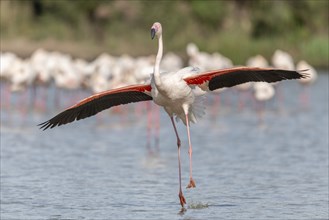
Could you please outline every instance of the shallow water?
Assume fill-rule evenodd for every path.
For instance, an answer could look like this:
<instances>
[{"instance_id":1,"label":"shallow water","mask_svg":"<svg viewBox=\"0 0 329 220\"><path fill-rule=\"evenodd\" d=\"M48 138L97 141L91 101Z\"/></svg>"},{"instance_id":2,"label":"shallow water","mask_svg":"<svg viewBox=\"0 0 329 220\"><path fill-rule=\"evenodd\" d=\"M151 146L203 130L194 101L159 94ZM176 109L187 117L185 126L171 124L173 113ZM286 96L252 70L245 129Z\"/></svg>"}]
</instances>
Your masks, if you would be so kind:
<instances>
[{"instance_id":1,"label":"shallow water","mask_svg":"<svg viewBox=\"0 0 329 220\"><path fill-rule=\"evenodd\" d=\"M250 101L246 102L243 110L237 108L237 94L232 91L223 92L222 102L227 105L215 110L210 103L205 118L191 128L193 148L193 173L197 187L193 189L184 189L188 182L189 174L186 131L181 122L178 126L182 141L182 171L183 191L187 201L186 211L181 212L178 197L178 183L177 150L174 133L167 115L161 110L160 151L151 155L146 148L146 124L147 118L144 110L135 110L136 105L123 109L130 114L122 114L106 111L94 117L51 130L41 131L35 125L51 117L50 113L45 114L30 112L25 117L18 111L8 111L1 108L1 219L328 219L328 74L322 74L310 91L311 100L307 109L302 108L298 98L303 88L296 82L284 82L280 85L283 101L275 100L267 104L262 125L258 124L258 117Z\"/></svg>"}]
</instances>

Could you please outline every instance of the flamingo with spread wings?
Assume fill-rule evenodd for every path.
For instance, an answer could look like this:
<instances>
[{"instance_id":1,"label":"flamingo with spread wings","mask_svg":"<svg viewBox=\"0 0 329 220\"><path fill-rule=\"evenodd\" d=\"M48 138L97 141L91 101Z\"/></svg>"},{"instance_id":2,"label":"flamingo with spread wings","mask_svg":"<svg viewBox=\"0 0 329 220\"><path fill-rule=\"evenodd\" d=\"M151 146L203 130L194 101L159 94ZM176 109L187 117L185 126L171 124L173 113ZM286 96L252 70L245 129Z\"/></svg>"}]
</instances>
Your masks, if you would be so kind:
<instances>
[{"instance_id":1,"label":"flamingo with spread wings","mask_svg":"<svg viewBox=\"0 0 329 220\"><path fill-rule=\"evenodd\" d=\"M186 126L189 146L190 172L190 181L187 188L195 187L195 182L192 177L192 149L189 126L190 122L196 122L204 113L203 95L210 91L226 87L230 87L251 81L256 82L273 82L290 79L298 79L305 78L306 74L303 72L265 68L240 67L227 69L210 71L201 73L198 68L192 67L187 67L175 72L160 73L160 62L162 58L163 51L162 32L162 27L160 23L156 21L151 28L151 35L152 39L157 36L159 45L154 68L154 72L151 76L151 82L147 84L134 85L102 92L91 96L70 107L49 120L39 124L40 128L44 130L89 117L114 106L131 103L152 100L158 105L163 107L170 117L177 139L179 175L179 197L182 208L186 202L182 192L181 181L181 173L180 150L181 142L175 124L174 117L181 119Z\"/></svg>"}]
</instances>

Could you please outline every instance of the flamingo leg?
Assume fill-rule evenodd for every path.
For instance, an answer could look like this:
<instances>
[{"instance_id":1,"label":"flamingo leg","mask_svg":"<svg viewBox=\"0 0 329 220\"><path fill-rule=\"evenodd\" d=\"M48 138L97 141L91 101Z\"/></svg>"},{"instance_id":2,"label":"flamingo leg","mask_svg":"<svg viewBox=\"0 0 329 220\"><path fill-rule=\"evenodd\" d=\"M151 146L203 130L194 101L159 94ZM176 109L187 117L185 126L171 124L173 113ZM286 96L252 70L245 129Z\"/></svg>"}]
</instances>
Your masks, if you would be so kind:
<instances>
[{"instance_id":1,"label":"flamingo leg","mask_svg":"<svg viewBox=\"0 0 329 220\"><path fill-rule=\"evenodd\" d=\"M177 140L178 154L178 158L179 174L179 197L181 206L184 207L184 204L186 204L186 201L183 194L181 184L181 168L180 153L180 149L181 143L177 130L173 117L174 116L170 116L171 121L173 125Z\"/></svg>"},{"instance_id":2,"label":"flamingo leg","mask_svg":"<svg viewBox=\"0 0 329 220\"><path fill-rule=\"evenodd\" d=\"M186 188L192 188L196 187L195 182L192 177L192 146L190 136L189 123L188 116L187 114L185 115L186 119L186 125L188 137L189 147L188 153L189 155L189 159L190 165L189 163L190 169L190 181Z\"/></svg>"}]
</instances>

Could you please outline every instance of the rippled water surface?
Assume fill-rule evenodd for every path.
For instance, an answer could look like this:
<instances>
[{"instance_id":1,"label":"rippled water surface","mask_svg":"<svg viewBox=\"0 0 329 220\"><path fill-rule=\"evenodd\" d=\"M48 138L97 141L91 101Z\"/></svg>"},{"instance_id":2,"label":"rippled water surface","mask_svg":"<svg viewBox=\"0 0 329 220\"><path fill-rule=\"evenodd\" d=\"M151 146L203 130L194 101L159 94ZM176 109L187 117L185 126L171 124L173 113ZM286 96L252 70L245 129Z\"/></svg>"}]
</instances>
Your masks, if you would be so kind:
<instances>
[{"instance_id":1,"label":"rippled water surface","mask_svg":"<svg viewBox=\"0 0 329 220\"><path fill-rule=\"evenodd\" d=\"M231 91L224 91L221 100L222 106L217 110L209 96L207 114L198 124L191 127L193 150L193 173L197 187L193 189L184 189L188 182L189 174L186 131L182 123L177 124L182 141L182 171L183 191L187 201L186 211L181 212L178 197L178 177L177 150L175 136L167 115L161 110L160 151L152 154L147 151L146 144L147 135L146 128L147 118L145 108L140 104L121 109L124 113L106 111L94 117L54 129L45 131L39 130L35 125L48 119L53 113L28 112L24 114L16 109L9 112L2 102L1 117L1 219L328 219L328 74L323 74L310 90L311 99L308 108L301 107L299 96L303 89L297 82L285 82L280 85L280 97L267 104L262 126L253 106L253 101L246 97L243 106L238 107L238 93Z\"/></svg>"}]
</instances>

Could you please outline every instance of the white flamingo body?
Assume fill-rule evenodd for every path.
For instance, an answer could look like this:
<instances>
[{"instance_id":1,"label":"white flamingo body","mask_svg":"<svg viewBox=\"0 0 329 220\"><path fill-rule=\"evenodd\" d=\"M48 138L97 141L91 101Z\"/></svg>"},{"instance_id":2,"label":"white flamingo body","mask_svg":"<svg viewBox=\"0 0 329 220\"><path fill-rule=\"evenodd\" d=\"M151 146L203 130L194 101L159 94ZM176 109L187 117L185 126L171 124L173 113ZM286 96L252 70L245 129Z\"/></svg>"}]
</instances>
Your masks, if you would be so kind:
<instances>
[{"instance_id":1,"label":"white flamingo body","mask_svg":"<svg viewBox=\"0 0 329 220\"><path fill-rule=\"evenodd\" d=\"M12 74L12 70L14 66L15 66L18 61L16 60L21 60L15 54L8 52L3 52L5 53L0 52L0 79L10 80Z\"/></svg>"},{"instance_id":2,"label":"white flamingo body","mask_svg":"<svg viewBox=\"0 0 329 220\"><path fill-rule=\"evenodd\" d=\"M51 81L51 73L48 66L48 63L50 59L49 52L41 48L39 49L38 49L32 54L30 59L30 63L37 75L37 80L39 84L44 85Z\"/></svg>"},{"instance_id":3,"label":"white flamingo body","mask_svg":"<svg viewBox=\"0 0 329 220\"><path fill-rule=\"evenodd\" d=\"M153 76L151 81L153 101L157 104L163 107L170 117L176 116L183 121L186 126L186 120L185 115L187 112L188 117L191 122L195 123L197 118L202 114L197 104L194 105L196 99L201 95L206 94L201 92L197 88L193 88L187 84L184 78L195 75L199 73L199 69L191 67L187 67L183 69L176 72L161 73L160 80L161 78L161 85L156 85Z\"/></svg>"},{"instance_id":4,"label":"white flamingo body","mask_svg":"<svg viewBox=\"0 0 329 220\"><path fill-rule=\"evenodd\" d=\"M186 51L189 57L189 65L193 66L197 66L203 71L213 70L214 69L229 68L233 66L233 64L231 60L221 54L217 52L213 53L214 54L209 54L205 52L199 51L199 48L193 43L189 43L187 46Z\"/></svg>"},{"instance_id":5,"label":"white flamingo body","mask_svg":"<svg viewBox=\"0 0 329 220\"><path fill-rule=\"evenodd\" d=\"M253 57L251 57L247 60L246 65L250 67L254 67L267 68L269 65L267 60L261 55L257 55Z\"/></svg>"},{"instance_id":6,"label":"white flamingo body","mask_svg":"<svg viewBox=\"0 0 329 220\"><path fill-rule=\"evenodd\" d=\"M29 60L16 59L14 63L13 62L11 77L10 82L11 80L11 90L14 91L21 91L25 89L26 87L31 85L36 77L36 73L33 69L29 63Z\"/></svg>"},{"instance_id":7,"label":"white flamingo body","mask_svg":"<svg viewBox=\"0 0 329 220\"><path fill-rule=\"evenodd\" d=\"M291 55L284 51L280 50L276 50L272 57L272 63L275 68L281 68L289 70L294 70L295 68L293 59Z\"/></svg>"},{"instance_id":8,"label":"white flamingo body","mask_svg":"<svg viewBox=\"0 0 329 220\"><path fill-rule=\"evenodd\" d=\"M274 96L275 92L274 88L271 84L264 82L256 82L253 87L255 92L255 98L259 101L265 101L270 99Z\"/></svg>"},{"instance_id":9,"label":"white flamingo body","mask_svg":"<svg viewBox=\"0 0 329 220\"><path fill-rule=\"evenodd\" d=\"M154 56L150 56L146 57L140 57L136 59L134 65L133 70L133 75L135 79L138 83L143 83L150 79L150 75L153 71L154 65Z\"/></svg>"}]
</instances>

